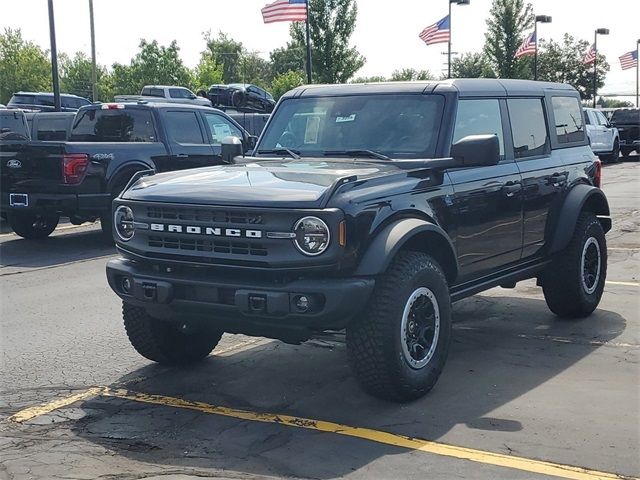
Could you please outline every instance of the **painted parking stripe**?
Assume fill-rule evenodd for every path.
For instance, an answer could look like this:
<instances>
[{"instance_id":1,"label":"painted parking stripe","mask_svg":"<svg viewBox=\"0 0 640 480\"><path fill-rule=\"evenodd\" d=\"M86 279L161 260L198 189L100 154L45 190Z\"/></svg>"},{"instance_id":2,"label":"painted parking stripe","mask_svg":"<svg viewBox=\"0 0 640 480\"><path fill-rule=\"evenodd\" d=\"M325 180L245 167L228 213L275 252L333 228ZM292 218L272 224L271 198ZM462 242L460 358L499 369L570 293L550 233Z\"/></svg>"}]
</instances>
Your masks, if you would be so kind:
<instances>
[{"instance_id":1,"label":"painted parking stripe","mask_svg":"<svg viewBox=\"0 0 640 480\"><path fill-rule=\"evenodd\" d=\"M640 287L640 283L638 282L633 282L615 281L607 281L604 283L611 285L625 286Z\"/></svg>"},{"instance_id":2,"label":"painted parking stripe","mask_svg":"<svg viewBox=\"0 0 640 480\"><path fill-rule=\"evenodd\" d=\"M619 479L640 480L634 477L624 477L617 474L573 466L457 446L366 428L356 427L325 421L286 415L248 411L166 396L149 394L123 389L107 387L93 387L82 392L38 406L25 409L11 416L9 420L20 423L25 422L39 416L95 396L104 396L123 399L141 403L191 410L243 420L277 424L357 438L391 446L470 461L532 473L574 480L594 480Z\"/></svg>"}]
</instances>

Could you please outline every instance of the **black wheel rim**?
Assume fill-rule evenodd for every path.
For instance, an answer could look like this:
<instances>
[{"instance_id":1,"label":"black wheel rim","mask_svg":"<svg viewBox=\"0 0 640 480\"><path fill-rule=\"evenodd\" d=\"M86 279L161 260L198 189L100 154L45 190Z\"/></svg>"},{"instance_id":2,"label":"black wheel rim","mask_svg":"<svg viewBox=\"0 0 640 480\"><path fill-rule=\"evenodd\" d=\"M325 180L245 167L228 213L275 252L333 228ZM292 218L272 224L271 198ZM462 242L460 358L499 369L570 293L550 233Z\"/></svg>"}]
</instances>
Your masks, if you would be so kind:
<instances>
[{"instance_id":1,"label":"black wheel rim","mask_svg":"<svg viewBox=\"0 0 640 480\"><path fill-rule=\"evenodd\" d=\"M401 338L403 355L408 364L415 369L421 369L427 365L435 353L439 336L440 324L440 313L437 300L432 291L425 287L420 287L413 292L407 301L404 308L401 327Z\"/></svg>"},{"instance_id":2,"label":"black wheel rim","mask_svg":"<svg viewBox=\"0 0 640 480\"><path fill-rule=\"evenodd\" d=\"M584 291L588 294L594 293L598 286L600 278L601 268L601 253L598 241L593 237L589 237L585 243L583 248L581 265L582 279L582 284Z\"/></svg>"}]
</instances>

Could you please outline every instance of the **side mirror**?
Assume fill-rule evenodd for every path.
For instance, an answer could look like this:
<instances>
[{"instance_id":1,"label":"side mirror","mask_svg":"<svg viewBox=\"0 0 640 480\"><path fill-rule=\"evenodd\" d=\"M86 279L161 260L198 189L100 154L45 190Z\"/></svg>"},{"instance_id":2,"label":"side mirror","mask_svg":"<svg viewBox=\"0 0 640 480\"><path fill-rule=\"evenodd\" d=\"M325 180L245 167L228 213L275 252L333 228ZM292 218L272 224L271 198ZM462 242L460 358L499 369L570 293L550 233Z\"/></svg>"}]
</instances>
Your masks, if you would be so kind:
<instances>
[{"instance_id":1,"label":"side mirror","mask_svg":"<svg viewBox=\"0 0 640 480\"><path fill-rule=\"evenodd\" d=\"M462 138L452 145L450 154L456 161L457 165L461 167L472 166L487 166L499 164L500 158L500 150L498 137L494 134L482 134L480 135L470 135Z\"/></svg>"},{"instance_id":2,"label":"side mirror","mask_svg":"<svg viewBox=\"0 0 640 480\"><path fill-rule=\"evenodd\" d=\"M243 155L243 146L241 141L238 137L232 136L227 136L222 140L221 145L221 153L222 161L229 164L234 163L234 159L235 157Z\"/></svg>"},{"instance_id":3,"label":"side mirror","mask_svg":"<svg viewBox=\"0 0 640 480\"><path fill-rule=\"evenodd\" d=\"M191 99L195 99L198 97L194 94L190 94L189 97Z\"/></svg>"}]
</instances>

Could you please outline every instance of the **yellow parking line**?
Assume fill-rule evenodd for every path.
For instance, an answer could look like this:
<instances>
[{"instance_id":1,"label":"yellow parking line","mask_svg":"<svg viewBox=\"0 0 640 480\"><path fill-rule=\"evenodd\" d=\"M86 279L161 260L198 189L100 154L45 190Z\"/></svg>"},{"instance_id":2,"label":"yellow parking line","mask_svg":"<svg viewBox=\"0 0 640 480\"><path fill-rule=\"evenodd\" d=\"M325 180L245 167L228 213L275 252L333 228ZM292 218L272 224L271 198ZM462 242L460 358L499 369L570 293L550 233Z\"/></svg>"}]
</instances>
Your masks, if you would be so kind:
<instances>
[{"instance_id":1,"label":"yellow parking line","mask_svg":"<svg viewBox=\"0 0 640 480\"><path fill-rule=\"evenodd\" d=\"M615 281L607 281L604 283L612 285L629 286L636 287L640 287L640 283L638 282L633 282Z\"/></svg>"},{"instance_id":2,"label":"yellow parking line","mask_svg":"<svg viewBox=\"0 0 640 480\"><path fill-rule=\"evenodd\" d=\"M62 398L54 400L48 403L24 409L9 417L10 421L21 423L70 405L78 401L99 395L106 390L104 387L93 387L79 393Z\"/></svg>"},{"instance_id":3,"label":"yellow parking line","mask_svg":"<svg viewBox=\"0 0 640 480\"><path fill-rule=\"evenodd\" d=\"M108 396L144 403L191 410L244 420L278 424L358 438L393 446L444 456L533 473L575 480L618 479L623 478L616 474L572 466L456 446L365 428L354 427L337 423L285 415L247 411L165 396L148 394L120 389L107 388L102 393Z\"/></svg>"}]
</instances>

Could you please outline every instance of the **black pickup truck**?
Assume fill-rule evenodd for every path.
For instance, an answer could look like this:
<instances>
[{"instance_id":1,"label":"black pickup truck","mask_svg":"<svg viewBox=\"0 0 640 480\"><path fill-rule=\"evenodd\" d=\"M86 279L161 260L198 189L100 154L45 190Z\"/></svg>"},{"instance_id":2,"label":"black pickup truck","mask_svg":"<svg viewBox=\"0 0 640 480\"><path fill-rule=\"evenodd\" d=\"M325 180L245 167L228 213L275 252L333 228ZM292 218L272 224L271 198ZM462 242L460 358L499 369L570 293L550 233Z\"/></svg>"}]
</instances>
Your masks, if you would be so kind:
<instances>
[{"instance_id":1,"label":"black pickup truck","mask_svg":"<svg viewBox=\"0 0 640 480\"><path fill-rule=\"evenodd\" d=\"M640 155L640 109L636 108L622 108L614 110L611 119L611 124L618 129L620 140L620 150L623 156L627 158L634 149Z\"/></svg>"},{"instance_id":2,"label":"black pickup truck","mask_svg":"<svg viewBox=\"0 0 640 480\"><path fill-rule=\"evenodd\" d=\"M517 80L461 79L435 82L302 86L282 97L251 156L236 156L234 164L141 177L114 200L114 235L121 258L108 261L106 274L111 288L122 298L125 329L133 346L146 358L166 364L185 364L207 357L226 331L301 342L320 332L346 329L347 355L362 386L377 396L401 401L417 398L433 388L445 364L452 336L451 302L496 286L512 288L521 280L536 277L549 308L560 317L577 318L592 314L604 291L607 263L606 232L612 227L607 200L600 187L602 167L589 148L578 91L568 85ZM240 141L222 147L241 153Z\"/></svg>"},{"instance_id":3,"label":"black pickup truck","mask_svg":"<svg viewBox=\"0 0 640 480\"><path fill-rule=\"evenodd\" d=\"M221 164L221 140L227 136L238 136L249 149L255 140L235 121L222 112L208 107L153 103L93 105L81 108L76 116L67 142L49 142L10 140L0 142L1 210L15 232L22 237L31 239L47 237L55 228L61 215L68 216L74 225L100 218L104 232L111 237L111 201L126 185L135 173L146 169L160 172Z\"/></svg>"}]
</instances>

